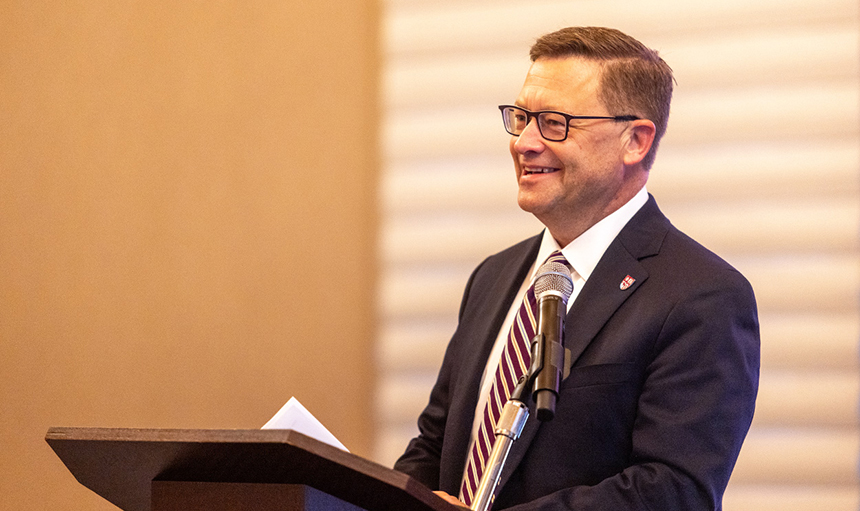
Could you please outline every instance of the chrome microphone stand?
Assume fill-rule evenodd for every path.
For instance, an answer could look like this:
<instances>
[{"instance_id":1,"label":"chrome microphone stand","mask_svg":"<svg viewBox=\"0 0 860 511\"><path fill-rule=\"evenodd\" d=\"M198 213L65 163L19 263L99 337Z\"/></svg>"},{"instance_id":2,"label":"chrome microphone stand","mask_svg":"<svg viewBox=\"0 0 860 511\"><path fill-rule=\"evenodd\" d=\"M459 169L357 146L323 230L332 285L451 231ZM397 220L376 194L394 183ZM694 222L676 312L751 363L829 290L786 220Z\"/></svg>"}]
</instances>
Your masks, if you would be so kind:
<instances>
[{"instance_id":1,"label":"chrome microphone stand","mask_svg":"<svg viewBox=\"0 0 860 511\"><path fill-rule=\"evenodd\" d=\"M498 484L501 472L514 442L518 439L527 420L529 415L528 407L520 400L511 398L505 404L495 430L495 442L478 486L470 509L474 511L487 511L492 503L495 490Z\"/></svg>"}]
</instances>

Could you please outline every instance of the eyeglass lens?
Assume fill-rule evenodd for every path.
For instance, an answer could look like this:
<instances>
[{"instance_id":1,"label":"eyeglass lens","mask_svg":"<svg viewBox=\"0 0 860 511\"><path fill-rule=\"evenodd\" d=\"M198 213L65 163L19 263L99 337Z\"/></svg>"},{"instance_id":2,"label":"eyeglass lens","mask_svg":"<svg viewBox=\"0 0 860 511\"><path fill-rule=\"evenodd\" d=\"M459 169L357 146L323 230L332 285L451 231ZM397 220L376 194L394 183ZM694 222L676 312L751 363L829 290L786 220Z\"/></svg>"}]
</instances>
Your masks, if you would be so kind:
<instances>
[{"instance_id":1,"label":"eyeglass lens","mask_svg":"<svg viewBox=\"0 0 860 511\"><path fill-rule=\"evenodd\" d=\"M567 121L563 116L556 113L548 112L543 112L538 114L538 127L540 132L543 137L549 140L559 141L565 139L567 134ZM514 135L520 135L526 127L529 121L531 116L521 109L512 107L508 107L503 110L505 124L508 131Z\"/></svg>"}]
</instances>

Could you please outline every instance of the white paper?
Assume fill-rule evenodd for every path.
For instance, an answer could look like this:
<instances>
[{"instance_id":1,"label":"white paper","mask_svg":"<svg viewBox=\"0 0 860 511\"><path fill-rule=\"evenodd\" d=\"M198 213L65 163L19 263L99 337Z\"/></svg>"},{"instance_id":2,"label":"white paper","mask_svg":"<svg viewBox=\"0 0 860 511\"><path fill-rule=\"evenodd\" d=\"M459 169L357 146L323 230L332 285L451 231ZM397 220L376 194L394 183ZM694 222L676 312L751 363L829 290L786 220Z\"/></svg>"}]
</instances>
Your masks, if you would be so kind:
<instances>
[{"instance_id":1,"label":"white paper","mask_svg":"<svg viewBox=\"0 0 860 511\"><path fill-rule=\"evenodd\" d=\"M294 396L261 428L263 429L287 429L296 431L343 450L349 452L347 448L316 419Z\"/></svg>"}]
</instances>

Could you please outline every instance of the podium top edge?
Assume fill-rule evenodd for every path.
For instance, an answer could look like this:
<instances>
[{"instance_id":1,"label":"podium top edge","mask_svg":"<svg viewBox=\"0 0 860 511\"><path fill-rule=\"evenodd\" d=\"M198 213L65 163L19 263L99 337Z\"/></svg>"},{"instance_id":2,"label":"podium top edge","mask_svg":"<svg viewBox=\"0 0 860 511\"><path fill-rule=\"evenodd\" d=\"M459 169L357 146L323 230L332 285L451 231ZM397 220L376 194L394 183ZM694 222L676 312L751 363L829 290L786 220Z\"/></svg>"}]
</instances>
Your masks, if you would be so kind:
<instances>
[{"instance_id":1,"label":"podium top edge","mask_svg":"<svg viewBox=\"0 0 860 511\"><path fill-rule=\"evenodd\" d=\"M300 442L304 439L317 443L314 439L296 431L287 429L180 429L158 428L115 428L93 427L50 427L45 435L46 440L134 441L218 442L245 443L291 443ZM347 452L326 444L320 444L331 448L337 452Z\"/></svg>"},{"instance_id":2,"label":"podium top edge","mask_svg":"<svg viewBox=\"0 0 860 511\"><path fill-rule=\"evenodd\" d=\"M185 441L221 439L232 442L280 442L292 438L312 438L292 429L183 429L161 428L114 428L70 427L50 427L44 439L73 440L162 440Z\"/></svg>"},{"instance_id":3,"label":"podium top edge","mask_svg":"<svg viewBox=\"0 0 860 511\"><path fill-rule=\"evenodd\" d=\"M49 427L44 440L52 447L56 444L73 442L148 443L204 444L257 444L290 445L341 463L357 463L366 470L373 470L383 466L374 462L291 429L178 429L156 428L117 428L95 427Z\"/></svg>"}]
</instances>

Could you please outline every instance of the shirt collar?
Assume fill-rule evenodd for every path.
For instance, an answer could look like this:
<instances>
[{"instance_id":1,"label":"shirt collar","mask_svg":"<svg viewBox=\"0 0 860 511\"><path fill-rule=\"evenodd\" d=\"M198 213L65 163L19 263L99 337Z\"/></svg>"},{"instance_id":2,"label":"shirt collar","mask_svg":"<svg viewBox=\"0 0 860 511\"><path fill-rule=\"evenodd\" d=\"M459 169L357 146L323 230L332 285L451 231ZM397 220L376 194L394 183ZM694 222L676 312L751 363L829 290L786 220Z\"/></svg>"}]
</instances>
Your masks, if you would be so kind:
<instances>
[{"instance_id":1,"label":"shirt collar","mask_svg":"<svg viewBox=\"0 0 860 511\"><path fill-rule=\"evenodd\" d=\"M645 186L631 199L618 209L595 224L562 249L549 232L545 228L537 259L538 263L544 261L555 251L560 249L571 266L584 280L588 279L606 250L622 229L648 200L648 193ZM539 268L536 263L535 272Z\"/></svg>"}]
</instances>

